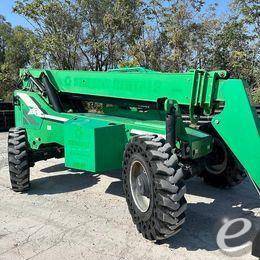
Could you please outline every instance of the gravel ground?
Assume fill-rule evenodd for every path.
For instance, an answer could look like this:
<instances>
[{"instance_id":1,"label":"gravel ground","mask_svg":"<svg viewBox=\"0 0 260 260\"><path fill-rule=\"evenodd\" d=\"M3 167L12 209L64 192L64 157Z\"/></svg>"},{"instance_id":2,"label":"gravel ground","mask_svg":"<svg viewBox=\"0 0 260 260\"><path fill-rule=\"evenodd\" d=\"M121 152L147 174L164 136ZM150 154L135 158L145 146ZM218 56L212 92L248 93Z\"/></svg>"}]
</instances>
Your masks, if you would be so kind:
<instances>
[{"instance_id":1,"label":"gravel ground","mask_svg":"<svg viewBox=\"0 0 260 260\"><path fill-rule=\"evenodd\" d=\"M204 259L226 259L230 258L219 249L216 242L216 236L222 220L244 217L250 220L259 231L260 229L259 213L260 209L259 197L248 179L242 184L230 190L221 190L210 187L202 183L201 179L193 178L187 182L188 193L186 197L189 203L186 222L182 231L175 236L163 242L155 243L146 240L137 232L129 214L122 190L122 184L119 171L102 175L94 175L68 169L64 167L63 160L57 160L53 159L46 162L38 162L31 172L32 188L28 194L14 193L10 188L8 172L6 149L7 133L0 133L0 259L111 259ZM257 259L248 253L232 259Z\"/></svg>"}]
</instances>

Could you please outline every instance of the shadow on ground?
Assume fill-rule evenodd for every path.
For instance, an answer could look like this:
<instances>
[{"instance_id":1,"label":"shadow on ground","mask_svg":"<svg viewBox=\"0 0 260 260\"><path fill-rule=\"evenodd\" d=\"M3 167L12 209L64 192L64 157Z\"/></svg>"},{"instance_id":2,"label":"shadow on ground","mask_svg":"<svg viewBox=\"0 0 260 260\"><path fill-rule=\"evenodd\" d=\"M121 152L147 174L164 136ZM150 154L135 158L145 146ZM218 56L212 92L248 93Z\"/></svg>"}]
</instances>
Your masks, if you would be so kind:
<instances>
[{"instance_id":1,"label":"shadow on ground","mask_svg":"<svg viewBox=\"0 0 260 260\"><path fill-rule=\"evenodd\" d=\"M125 197L124 194L123 189L122 178L122 174L120 170L116 170L118 171L113 171L106 173L106 175L115 178L119 179L116 181L111 182L111 183L108 187L105 192L109 194L116 195L116 196Z\"/></svg>"},{"instance_id":2,"label":"shadow on ground","mask_svg":"<svg viewBox=\"0 0 260 260\"><path fill-rule=\"evenodd\" d=\"M90 187L98 183L100 179L98 174L93 174L83 171L79 171L71 170L65 167L63 163L44 168L40 170L45 173L50 173L49 176L32 180L31 181L31 188L28 193L30 195L35 195L54 194L65 193L85 189ZM57 175L51 175L51 173L61 172L64 171L64 173Z\"/></svg>"},{"instance_id":3,"label":"shadow on ground","mask_svg":"<svg viewBox=\"0 0 260 260\"><path fill-rule=\"evenodd\" d=\"M66 168L64 163L59 163L61 164L57 164L41 169L41 172L48 173L52 173L60 171L64 171L68 170L67 166Z\"/></svg>"},{"instance_id":4,"label":"shadow on ground","mask_svg":"<svg viewBox=\"0 0 260 260\"><path fill-rule=\"evenodd\" d=\"M250 220L253 224L259 223L259 218L255 217L252 209L260 206L257 199L257 195L251 187L249 181L239 186L229 189L219 189L206 185L197 177L187 181L187 194L208 198L208 202L198 202L199 198L191 202L188 206L186 222L181 231L175 236L156 244L168 244L170 248L174 249L184 247L188 250L193 251L200 249L211 251L219 249L216 243L216 239L217 233L224 219L230 219L244 217ZM46 173L53 173L57 171L66 171L66 173L60 175L50 176L38 179L32 181L32 189L29 194L52 194L68 192L87 188L96 184L99 180L99 175L95 175L85 172L80 172L71 170L69 174L67 173L68 169L63 164L59 164L40 170ZM122 197L124 196L120 171L112 171L105 174L108 176L118 179L110 184L106 190L106 193Z\"/></svg>"}]
</instances>

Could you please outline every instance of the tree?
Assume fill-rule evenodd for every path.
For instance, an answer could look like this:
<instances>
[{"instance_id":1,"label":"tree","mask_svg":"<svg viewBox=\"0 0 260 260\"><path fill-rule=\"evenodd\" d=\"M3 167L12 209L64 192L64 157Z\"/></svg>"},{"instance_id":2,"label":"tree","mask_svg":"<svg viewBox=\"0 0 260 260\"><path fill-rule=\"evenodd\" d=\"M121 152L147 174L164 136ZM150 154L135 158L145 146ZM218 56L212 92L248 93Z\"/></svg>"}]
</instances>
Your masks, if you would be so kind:
<instances>
[{"instance_id":1,"label":"tree","mask_svg":"<svg viewBox=\"0 0 260 260\"><path fill-rule=\"evenodd\" d=\"M86 59L88 67L94 70L106 70L109 68L113 68L117 66L119 62L125 59L127 55L127 48L132 45L139 36L144 22L142 16L142 8L144 4L143 1L137 0L116 0L112 1L108 0L85 0L81 3L83 26L82 45L81 50Z\"/></svg>"},{"instance_id":2,"label":"tree","mask_svg":"<svg viewBox=\"0 0 260 260\"><path fill-rule=\"evenodd\" d=\"M25 67L29 64L31 59L30 52L31 48L29 43L33 38L33 33L29 30L19 27L12 28L10 24L1 15L0 20L0 97L10 97L10 94L14 88L15 88L19 73L19 68Z\"/></svg>"},{"instance_id":3,"label":"tree","mask_svg":"<svg viewBox=\"0 0 260 260\"><path fill-rule=\"evenodd\" d=\"M253 91L256 101L260 102L259 98L259 94L257 99L257 93L259 93L259 45L258 35L259 31L259 17L257 17L257 9L259 13L259 4L257 5L257 1L251 0L242 1L238 0L233 0L231 3L231 11L226 20L221 23L218 31L213 38L214 42L212 55L210 55L212 63L211 67L228 70L231 74L232 77L246 79L249 83Z\"/></svg>"},{"instance_id":4,"label":"tree","mask_svg":"<svg viewBox=\"0 0 260 260\"><path fill-rule=\"evenodd\" d=\"M33 26L35 28L35 32L40 41L40 46L39 50L44 60L46 66L53 66L54 68L67 69L73 69L77 68L78 62L78 47L80 39L80 35L82 28L82 24L79 18L79 7L71 1L47 0L35 0L31 1L27 0L16 1L14 9L15 12L24 16Z\"/></svg>"},{"instance_id":5,"label":"tree","mask_svg":"<svg viewBox=\"0 0 260 260\"><path fill-rule=\"evenodd\" d=\"M259 37L260 31L260 14L259 16L260 8L260 4L258 0L233 0L231 3L231 7L233 11L234 9L234 14L236 15L237 19L239 19L245 23L251 25L253 30L252 31L254 35L255 38Z\"/></svg>"},{"instance_id":6,"label":"tree","mask_svg":"<svg viewBox=\"0 0 260 260\"><path fill-rule=\"evenodd\" d=\"M260 6L259 1L255 0L233 0L231 4L232 9L235 10L233 14L236 20L240 21L244 26L244 27L248 28L248 33L250 36L249 48L250 50L250 56L245 57L250 61L249 72L250 83L251 83L253 89L252 90L254 97L254 101L260 102L260 84L259 80L260 70L260 44L259 40L260 30L260 16L259 14L260 10Z\"/></svg>"},{"instance_id":7,"label":"tree","mask_svg":"<svg viewBox=\"0 0 260 260\"><path fill-rule=\"evenodd\" d=\"M0 15L0 64L3 64L5 60L6 55L7 41L6 43L8 37L9 39L11 32L11 24L7 22L6 21L4 17Z\"/></svg>"},{"instance_id":8,"label":"tree","mask_svg":"<svg viewBox=\"0 0 260 260\"><path fill-rule=\"evenodd\" d=\"M130 54L133 58L133 62L156 70L169 71L186 71L190 66L194 52L192 41L199 27L195 21L196 16L200 11L205 1L196 1L188 0L182 1L174 0L164 1L150 0L152 1L147 1L143 13L145 17L145 24L143 27L141 36L132 47L130 45Z\"/></svg>"},{"instance_id":9,"label":"tree","mask_svg":"<svg viewBox=\"0 0 260 260\"><path fill-rule=\"evenodd\" d=\"M112 1L106 0L77 0L73 1L63 0L21 0L16 2L15 11L19 14L23 15L35 26L35 30L41 40L41 47L49 66L62 69L73 69L80 68L96 70L105 70L111 67L115 67L125 54L125 49L139 34L142 24L142 20L139 14L139 10L143 2L136 0L116 0Z\"/></svg>"}]
</instances>

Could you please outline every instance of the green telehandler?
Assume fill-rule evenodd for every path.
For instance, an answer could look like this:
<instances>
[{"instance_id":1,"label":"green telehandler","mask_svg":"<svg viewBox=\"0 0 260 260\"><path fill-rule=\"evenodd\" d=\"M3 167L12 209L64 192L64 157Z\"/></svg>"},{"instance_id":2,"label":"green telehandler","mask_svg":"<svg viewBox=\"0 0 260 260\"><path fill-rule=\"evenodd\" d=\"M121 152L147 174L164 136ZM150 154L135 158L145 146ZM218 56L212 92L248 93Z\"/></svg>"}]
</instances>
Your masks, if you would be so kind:
<instances>
[{"instance_id":1,"label":"green telehandler","mask_svg":"<svg viewBox=\"0 0 260 260\"><path fill-rule=\"evenodd\" d=\"M259 192L260 184L260 121L247 93L247 82L237 79L230 79L226 71L191 70L186 73L162 73L138 67L112 70L105 72L45 70L24 69L20 71L22 88L14 92L15 118L16 127L10 129L8 140L9 167L12 189L17 192L26 192L30 187L30 169L37 161L64 157L66 167L94 173L103 173L117 169L122 169L123 188L130 213L138 230L146 239L153 240L165 239L179 232L185 221L185 213L187 206L185 198L186 187L185 180L193 176L200 176L209 184L219 187L229 187L239 184L248 175ZM95 104L95 109L89 109L89 104Z\"/></svg>"}]
</instances>

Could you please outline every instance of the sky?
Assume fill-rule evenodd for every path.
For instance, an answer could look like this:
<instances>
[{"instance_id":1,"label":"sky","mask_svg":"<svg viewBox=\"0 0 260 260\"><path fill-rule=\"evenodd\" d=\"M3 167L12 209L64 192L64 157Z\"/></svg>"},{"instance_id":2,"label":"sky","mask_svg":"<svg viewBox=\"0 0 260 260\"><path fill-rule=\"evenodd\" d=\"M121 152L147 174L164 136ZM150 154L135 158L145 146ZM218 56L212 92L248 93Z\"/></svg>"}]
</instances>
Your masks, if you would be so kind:
<instances>
[{"instance_id":1,"label":"sky","mask_svg":"<svg viewBox=\"0 0 260 260\"><path fill-rule=\"evenodd\" d=\"M26 21L26 19L18 15L13 13L12 10L12 8L13 4L14 6L15 0L0 0L0 15L3 15L6 19L9 22L14 26L21 25L28 28L31 28L30 24Z\"/></svg>"},{"instance_id":2,"label":"sky","mask_svg":"<svg viewBox=\"0 0 260 260\"><path fill-rule=\"evenodd\" d=\"M0 14L4 16L5 16L6 20L12 24L14 26L21 25L28 28L32 28L32 27L28 21L23 17L16 14L12 12L12 6L14 5L15 1L16 0L0 0ZM220 1L212 0L206 0L206 3L209 4L214 2L218 2L219 7L218 8L218 13L220 13L225 12L228 8L228 2L229 4L230 0L218 0Z\"/></svg>"}]
</instances>

